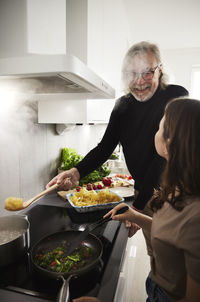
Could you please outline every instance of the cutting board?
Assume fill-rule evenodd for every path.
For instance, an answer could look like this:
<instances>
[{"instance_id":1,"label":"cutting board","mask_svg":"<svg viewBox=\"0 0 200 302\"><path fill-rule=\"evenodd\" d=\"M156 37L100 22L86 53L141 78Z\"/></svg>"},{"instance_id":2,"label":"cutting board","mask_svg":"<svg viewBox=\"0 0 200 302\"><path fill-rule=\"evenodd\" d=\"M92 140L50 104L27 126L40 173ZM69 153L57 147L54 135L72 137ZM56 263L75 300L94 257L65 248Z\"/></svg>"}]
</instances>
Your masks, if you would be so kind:
<instances>
[{"instance_id":1,"label":"cutting board","mask_svg":"<svg viewBox=\"0 0 200 302\"><path fill-rule=\"evenodd\" d=\"M70 190L66 191L58 191L57 193L62 199L66 201L66 194L69 194L76 191L74 190Z\"/></svg>"}]
</instances>

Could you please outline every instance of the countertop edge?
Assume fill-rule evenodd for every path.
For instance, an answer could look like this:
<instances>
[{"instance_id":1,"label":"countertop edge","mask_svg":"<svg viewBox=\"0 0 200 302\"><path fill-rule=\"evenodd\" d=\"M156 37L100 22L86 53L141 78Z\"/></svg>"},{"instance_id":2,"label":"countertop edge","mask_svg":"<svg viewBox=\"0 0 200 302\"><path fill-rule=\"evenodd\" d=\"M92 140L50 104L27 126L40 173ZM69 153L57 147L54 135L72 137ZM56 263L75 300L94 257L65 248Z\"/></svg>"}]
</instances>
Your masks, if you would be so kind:
<instances>
[{"instance_id":1,"label":"countertop edge","mask_svg":"<svg viewBox=\"0 0 200 302\"><path fill-rule=\"evenodd\" d=\"M121 224L112 252L112 253L106 267L101 284L100 289L97 296L100 300L101 301L106 302L110 302L114 301L114 298L117 286L119 276L122 264L128 238L128 229L123 225L125 224Z\"/></svg>"}]
</instances>

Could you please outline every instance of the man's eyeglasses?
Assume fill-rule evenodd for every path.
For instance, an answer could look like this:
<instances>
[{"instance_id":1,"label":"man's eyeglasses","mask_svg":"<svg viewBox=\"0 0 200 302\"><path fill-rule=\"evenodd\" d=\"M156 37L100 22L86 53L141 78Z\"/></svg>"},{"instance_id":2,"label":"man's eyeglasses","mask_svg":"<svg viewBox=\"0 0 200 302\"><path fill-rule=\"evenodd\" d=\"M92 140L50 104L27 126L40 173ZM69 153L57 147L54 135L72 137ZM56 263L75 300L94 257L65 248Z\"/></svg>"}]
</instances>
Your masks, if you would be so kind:
<instances>
[{"instance_id":1,"label":"man's eyeglasses","mask_svg":"<svg viewBox=\"0 0 200 302\"><path fill-rule=\"evenodd\" d=\"M142 78L147 81L148 80L152 80L157 69L160 68L161 64L160 64L155 67L155 68L148 71L147 72L137 73L133 71L125 71L125 74L130 78L133 80L135 80L141 75Z\"/></svg>"}]
</instances>

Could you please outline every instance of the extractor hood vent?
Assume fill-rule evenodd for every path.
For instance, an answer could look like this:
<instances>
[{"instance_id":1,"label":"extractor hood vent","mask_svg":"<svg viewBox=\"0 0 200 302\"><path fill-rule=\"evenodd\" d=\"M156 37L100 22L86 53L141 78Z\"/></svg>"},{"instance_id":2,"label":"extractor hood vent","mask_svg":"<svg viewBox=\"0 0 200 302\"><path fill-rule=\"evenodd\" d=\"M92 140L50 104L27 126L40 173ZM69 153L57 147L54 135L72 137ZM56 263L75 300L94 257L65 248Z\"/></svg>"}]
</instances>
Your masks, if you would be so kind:
<instances>
[{"instance_id":1,"label":"extractor hood vent","mask_svg":"<svg viewBox=\"0 0 200 302\"><path fill-rule=\"evenodd\" d=\"M77 58L69 54L65 55L33 55L22 57L0 59L0 87L5 87L8 89L17 90L24 93L47 94L68 93L78 97L93 98L115 98L115 92L113 88L91 70L82 62Z\"/></svg>"},{"instance_id":2,"label":"extractor hood vent","mask_svg":"<svg viewBox=\"0 0 200 302\"><path fill-rule=\"evenodd\" d=\"M12 87L12 89L18 90L24 92L34 93L39 94L69 93L89 93L90 91L82 86L70 80L66 77L65 78L59 74L50 76L51 75L45 74L47 75L40 76L34 75L36 76L19 77L21 76L11 77L4 77L0 78L0 85L6 85Z\"/></svg>"}]
</instances>

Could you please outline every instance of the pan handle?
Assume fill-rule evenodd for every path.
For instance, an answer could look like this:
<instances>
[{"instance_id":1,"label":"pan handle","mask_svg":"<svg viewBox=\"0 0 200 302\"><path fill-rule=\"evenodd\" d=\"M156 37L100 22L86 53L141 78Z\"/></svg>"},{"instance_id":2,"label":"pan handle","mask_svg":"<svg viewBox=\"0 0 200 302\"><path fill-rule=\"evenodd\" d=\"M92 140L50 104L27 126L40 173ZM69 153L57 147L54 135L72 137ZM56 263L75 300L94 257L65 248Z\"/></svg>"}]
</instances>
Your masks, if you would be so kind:
<instances>
[{"instance_id":1,"label":"pan handle","mask_svg":"<svg viewBox=\"0 0 200 302\"><path fill-rule=\"evenodd\" d=\"M62 276L60 276L60 279L62 279L63 283L56 300L56 302L69 302L70 297L69 288L69 282L73 275L71 275L66 279Z\"/></svg>"}]
</instances>

